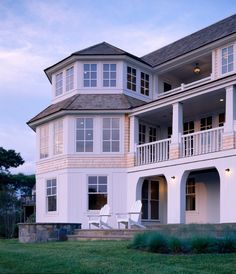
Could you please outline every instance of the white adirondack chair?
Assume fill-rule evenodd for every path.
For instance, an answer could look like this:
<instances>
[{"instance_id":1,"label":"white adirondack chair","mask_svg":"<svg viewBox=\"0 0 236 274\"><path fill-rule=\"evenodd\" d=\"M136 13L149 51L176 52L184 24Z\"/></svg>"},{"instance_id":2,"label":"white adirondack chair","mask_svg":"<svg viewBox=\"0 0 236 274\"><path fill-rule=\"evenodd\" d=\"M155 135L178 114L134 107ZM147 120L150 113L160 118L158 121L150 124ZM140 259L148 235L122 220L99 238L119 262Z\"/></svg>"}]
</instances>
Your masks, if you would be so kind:
<instances>
[{"instance_id":1,"label":"white adirondack chair","mask_svg":"<svg viewBox=\"0 0 236 274\"><path fill-rule=\"evenodd\" d=\"M120 228L120 224L124 224L127 229L127 227L130 229L132 225L135 225L142 228L145 228L145 226L141 225L140 221L140 217L141 213L142 204L140 200L137 200L133 205L129 213L117 213L116 216L117 221L119 230Z\"/></svg>"},{"instance_id":2,"label":"white adirondack chair","mask_svg":"<svg viewBox=\"0 0 236 274\"><path fill-rule=\"evenodd\" d=\"M89 221L88 219L89 228L90 230L92 225L93 225L100 229L105 228L103 227L112 228L106 223L108 223L108 219L110 215L110 208L108 204L105 204L100 210L99 214L95 215L88 215Z\"/></svg>"}]
</instances>

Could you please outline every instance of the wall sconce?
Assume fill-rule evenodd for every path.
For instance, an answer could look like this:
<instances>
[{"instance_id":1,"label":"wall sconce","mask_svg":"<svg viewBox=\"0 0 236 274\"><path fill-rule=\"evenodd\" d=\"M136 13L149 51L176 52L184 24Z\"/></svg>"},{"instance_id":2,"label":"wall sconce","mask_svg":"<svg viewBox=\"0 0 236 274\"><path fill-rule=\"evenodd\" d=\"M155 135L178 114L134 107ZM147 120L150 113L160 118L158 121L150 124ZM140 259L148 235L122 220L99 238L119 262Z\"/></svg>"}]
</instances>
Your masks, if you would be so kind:
<instances>
[{"instance_id":1,"label":"wall sconce","mask_svg":"<svg viewBox=\"0 0 236 274\"><path fill-rule=\"evenodd\" d=\"M174 176L173 176L170 178L174 181L176 177Z\"/></svg>"},{"instance_id":2,"label":"wall sconce","mask_svg":"<svg viewBox=\"0 0 236 274\"><path fill-rule=\"evenodd\" d=\"M195 74L200 74L201 69L200 68L198 63L197 62L194 68L193 71Z\"/></svg>"},{"instance_id":3,"label":"wall sconce","mask_svg":"<svg viewBox=\"0 0 236 274\"><path fill-rule=\"evenodd\" d=\"M230 168L226 168L225 171L225 172L229 173L230 172Z\"/></svg>"}]
</instances>

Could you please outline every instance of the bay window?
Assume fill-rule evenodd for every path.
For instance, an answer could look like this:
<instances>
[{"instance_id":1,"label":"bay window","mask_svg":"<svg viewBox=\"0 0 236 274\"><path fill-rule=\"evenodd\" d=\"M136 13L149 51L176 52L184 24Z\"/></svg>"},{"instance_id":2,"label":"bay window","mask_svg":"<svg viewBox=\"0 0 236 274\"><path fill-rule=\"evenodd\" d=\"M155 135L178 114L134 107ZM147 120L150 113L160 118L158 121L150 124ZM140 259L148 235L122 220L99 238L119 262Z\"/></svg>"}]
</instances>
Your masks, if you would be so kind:
<instances>
[{"instance_id":1,"label":"bay window","mask_svg":"<svg viewBox=\"0 0 236 274\"><path fill-rule=\"evenodd\" d=\"M118 118L103 118L103 148L103 152L119 152L120 150L120 119Z\"/></svg>"},{"instance_id":2,"label":"bay window","mask_svg":"<svg viewBox=\"0 0 236 274\"><path fill-rule=\"evenodd\" d=\"M103 64L103 87L116 87L116 64Z\"/></svg>"},{"instance_id":3,"label":"bay window","mask_svg":"<svg viewBox=\"0 0 236 274\"><path fill-rule=\"evenodd\" d=\"M97 64L84 64L84 87L96 87L97 85Z\"/></svg>"},{"instance_id":4,"label":"bay window","mask_svg":"<svg viewBox=\"0 0 236 274\"><path fill-rule=\"evenodd\" d=\"M48 157L49 153L49 130L48 125L43 125L45 126L41 126L39 132L39 136L40 134L39 138L40 146L39 144L40 148L40 159Z\"/></svg>"},{"instance_id":5,"label":"bay window","mask_svg":"<svg viewBox=\"0 0 236 274\"><path fill-rule=\"evenodd\" d=\"M63 152L63 120L61 119L59 120L58 120L53 123L54 137L54 143L53 141L54 147L53 152L54 150L54 155L62 154Z\"/></svg>"},{"instance_id":6,"label":"bay window","mask_svg":"<svg viewBox=\"0 0 236 274\"><path fill-rule=\"evenodd\" d=\"M93 152L93 118L77 118L76 121L76 152Z\"/></svg>"}]
</instances>

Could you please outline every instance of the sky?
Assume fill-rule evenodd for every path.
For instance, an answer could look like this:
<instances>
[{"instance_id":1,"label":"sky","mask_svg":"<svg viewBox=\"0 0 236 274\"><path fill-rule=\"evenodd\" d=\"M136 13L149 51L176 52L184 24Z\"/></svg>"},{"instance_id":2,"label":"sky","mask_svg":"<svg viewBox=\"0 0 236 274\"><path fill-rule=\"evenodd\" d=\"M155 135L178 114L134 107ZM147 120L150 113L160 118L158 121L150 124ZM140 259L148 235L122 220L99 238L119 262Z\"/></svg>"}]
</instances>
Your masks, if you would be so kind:
<instances>
[{"instance_id":1,"label":"sky","mask_svg":"<svg viewBox=\"0 0 236 274\"><path fill-rule=\"evenodd\" d=\"M23 157L25 164L12 171L13 173L22 172L26 174L35 174L35 133L25 123L48 106L51 102L51 86L43 70L61 60L74 52L104 41L140 57L183 37L210 25L231 15L236 12L236 0L200 0L196 1L148 0L66 0L0 0L0 145L6 149L13 149Z\"/></svg>"}]
</instances>

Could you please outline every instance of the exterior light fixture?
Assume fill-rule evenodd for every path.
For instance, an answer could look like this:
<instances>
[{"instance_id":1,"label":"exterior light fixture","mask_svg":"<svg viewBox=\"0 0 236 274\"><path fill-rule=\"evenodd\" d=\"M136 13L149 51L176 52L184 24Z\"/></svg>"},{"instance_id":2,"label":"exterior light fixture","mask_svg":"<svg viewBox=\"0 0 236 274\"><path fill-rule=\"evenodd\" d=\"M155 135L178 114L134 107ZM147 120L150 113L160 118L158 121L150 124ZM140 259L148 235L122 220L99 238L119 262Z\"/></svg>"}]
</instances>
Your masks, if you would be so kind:
<instances>
[{"instance_id":1,"label":"exterior light fixture","mask_svg":"<svg viewBox=\"0 0 236 274\"><path fill-rule=\"evenodd\" d=\"M230 168L226 168L225 171L225 172L229 173L230 172Z\"/></svg>"},{"instance_id":2,"label":"exterior light fixture","mask_svg":"<svg viewBox=\"0 0 236 274\"><path fill-rule=\"evenodd\" d=\"M220 98L220 102L223 102L225 100L222 98Z\"/></svg>"},{"instance_id":3,"label":"exterior light fixture","mask_svg":"<svg viewBox=\"0 0 236 274\"><path fill-rule=\"evenodd\" d=\"M198 63L197 62L194 68L193 71L195 74L200 74L200 70L201 71Z\"/></svg>"},{"instance_id":4,"label":"exterior light fixture","mask_svg":"<svg viewBox=\"0 0 236 274\"><path fill-rule=\"evenodd\" d=\"M171 178L172 180L176 180L174 179L177 177L173 176Z\"/></svg>"}]
</instances>

